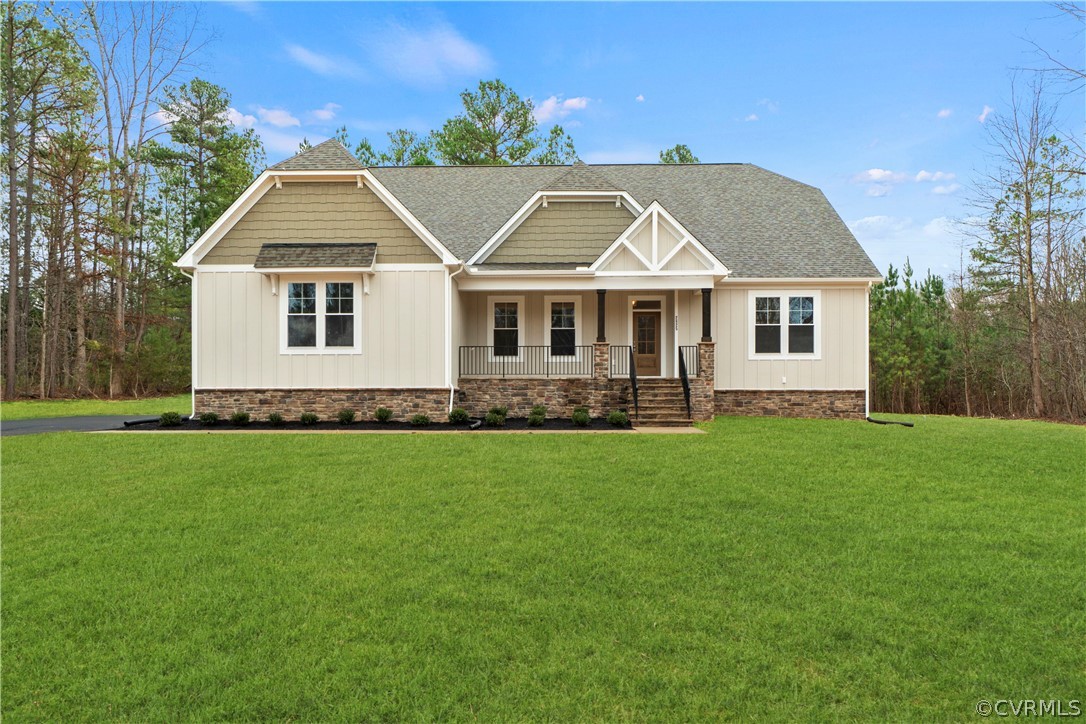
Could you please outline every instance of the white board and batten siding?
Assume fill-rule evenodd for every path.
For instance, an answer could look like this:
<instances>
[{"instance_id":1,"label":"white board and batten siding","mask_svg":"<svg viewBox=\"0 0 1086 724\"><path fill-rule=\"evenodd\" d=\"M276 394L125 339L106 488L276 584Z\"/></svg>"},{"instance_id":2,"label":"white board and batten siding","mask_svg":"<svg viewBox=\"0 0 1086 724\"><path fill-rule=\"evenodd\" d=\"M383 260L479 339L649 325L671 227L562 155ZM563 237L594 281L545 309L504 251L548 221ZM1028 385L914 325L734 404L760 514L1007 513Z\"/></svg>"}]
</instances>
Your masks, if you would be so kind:
<instances>
[{"instance_id":1,"label":"white board and batten siding","mask_svg":"<svg viewBox=\"0 0 1086 724\"><path fill-rule=\"evenodd\" d=\"M818 316L821 351L819 359L750 359L749 330L753 311L750 307L751 288L725 286L716 288L714 305L716 342L716 390L865 390L867 357L866 311L868 300L867 287L813 287L788 285L774 288L770 291L818 291L821 305Z\"/></svg>"},{"instance_id":2,"label":"white board and batten siding","mask_svg":"<svg viewBox=\"0 0 1086 724\"><path fill-rule=\"evenodd\" d=\"M370 279L370 294L362 294L361 277L336 276L335 280L356 282L361 316L361 354L281 354L281 298L272 293L272 281L262 273L241 271L217 271L205 266L198 273L197 363L195 385L197 389L356 388L435 388L445 386L445 270L435 269L379 271ZM288 276L282 276L279 293L285 295Z\"/></svg>"}]
</instances>

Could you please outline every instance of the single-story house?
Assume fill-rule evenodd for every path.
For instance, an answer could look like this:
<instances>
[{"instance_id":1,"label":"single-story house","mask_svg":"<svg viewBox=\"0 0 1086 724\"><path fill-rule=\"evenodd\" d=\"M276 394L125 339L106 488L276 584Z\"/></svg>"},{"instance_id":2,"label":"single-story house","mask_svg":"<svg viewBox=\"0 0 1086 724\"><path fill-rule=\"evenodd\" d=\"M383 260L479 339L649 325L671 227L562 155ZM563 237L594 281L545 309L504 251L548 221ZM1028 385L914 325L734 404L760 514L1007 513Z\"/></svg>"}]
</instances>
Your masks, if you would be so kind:
<instances>
[{"instance_id":1,"label":"single-story house","mask_svg":"<svg viewBox=\"0 0 1086 724\"><path fill-rule=\"evenodd\" d=\"M306 410L328 417L348 407L369 418L382 405L400 418L423 412L439 420L457 405L478 416L498 404L521 416L539 402L557 416L586 405L594 416L625 408L640 424L706 419L717 413L864 418L868 391L868 305L870 285L881 280L879 272L820 190L750 164L433 167L366 167L333 139L271 167L263 173L176 263L192 278L192 379L194 412L297 415Z\"/></svg>"}]
</instances>

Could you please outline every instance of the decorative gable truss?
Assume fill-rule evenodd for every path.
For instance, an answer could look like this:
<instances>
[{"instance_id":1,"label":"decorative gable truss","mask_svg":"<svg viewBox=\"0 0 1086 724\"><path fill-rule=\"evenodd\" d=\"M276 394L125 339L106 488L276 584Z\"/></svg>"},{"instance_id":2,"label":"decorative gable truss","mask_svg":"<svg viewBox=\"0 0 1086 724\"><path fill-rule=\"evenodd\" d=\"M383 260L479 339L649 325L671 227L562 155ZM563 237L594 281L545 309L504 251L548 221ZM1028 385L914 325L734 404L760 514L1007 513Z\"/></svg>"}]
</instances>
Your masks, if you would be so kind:
<instances>
[{"instance_id":1,"label":"decorative gable truss","mask_svg":"<svg viewBox=\"0 0 1086 724\"><path fill-rule=\"evenodd\" d=\"M726 277L731 272L714 255L657 202L653 201L589 268L599 276L620 276L651 275L672 276L713 274Z\"/></svg>"}]
</instances>

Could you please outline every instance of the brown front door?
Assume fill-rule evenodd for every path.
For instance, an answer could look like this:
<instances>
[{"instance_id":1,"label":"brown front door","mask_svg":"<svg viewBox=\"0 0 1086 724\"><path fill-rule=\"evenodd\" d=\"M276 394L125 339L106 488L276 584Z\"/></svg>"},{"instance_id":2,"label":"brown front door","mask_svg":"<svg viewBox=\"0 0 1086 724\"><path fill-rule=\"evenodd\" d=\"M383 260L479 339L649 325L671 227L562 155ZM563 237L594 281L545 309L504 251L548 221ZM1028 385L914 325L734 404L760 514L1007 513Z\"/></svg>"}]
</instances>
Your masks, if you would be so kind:
<instances>
[{"instance_id":1,"label":"brown front door","mask_svg":"<svg viewBox=\"0 0 1086 724\"><path fill-rule=\"evenodd\" d=\"M661 372L660 339L661 314L657 312L645 312L633 311L633 318L635 363L638 376L659 376Z\"/></svg>"}]
</instances>

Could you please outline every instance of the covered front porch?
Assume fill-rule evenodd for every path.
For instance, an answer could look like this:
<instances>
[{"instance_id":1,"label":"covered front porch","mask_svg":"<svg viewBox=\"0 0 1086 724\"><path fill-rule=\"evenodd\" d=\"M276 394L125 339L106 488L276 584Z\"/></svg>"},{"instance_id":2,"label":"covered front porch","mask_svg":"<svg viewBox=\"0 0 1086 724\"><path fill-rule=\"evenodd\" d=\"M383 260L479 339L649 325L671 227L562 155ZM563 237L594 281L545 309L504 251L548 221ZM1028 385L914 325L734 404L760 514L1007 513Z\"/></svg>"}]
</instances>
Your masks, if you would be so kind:
<instances>
[{"instance_id":1,"label":"covered front porch","mask_svg":"<svg viewBox=\"0 0 1086 724\"><path fill-rule=\"evenodd\" d=\"M509 406L512 414L525 413L534 404L546 404L553 414L564 415L583 404L598 416L615 409L626 409L634 416L657 409L661 418L702 419L710 416L714 369L712 330L712 288L645 288L633 289L496 289L460 291L458 298L459 338L456 342L456 371L461 404L478 413L493 405Z\"/></svg>"}]
</instances>

